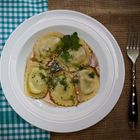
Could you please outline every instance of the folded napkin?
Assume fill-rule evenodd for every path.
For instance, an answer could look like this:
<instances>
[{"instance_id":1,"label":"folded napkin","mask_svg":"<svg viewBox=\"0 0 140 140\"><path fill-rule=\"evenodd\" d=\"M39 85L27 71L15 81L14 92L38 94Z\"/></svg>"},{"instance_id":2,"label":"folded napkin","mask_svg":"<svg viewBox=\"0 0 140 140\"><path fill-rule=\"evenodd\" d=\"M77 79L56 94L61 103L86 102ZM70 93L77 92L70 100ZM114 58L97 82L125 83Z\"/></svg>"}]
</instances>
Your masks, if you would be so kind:
<instances>
[{"instance_id":1,"label":"folded napkin","mask_svg":"<svg viewBox=\"0 0 140 140\"><path fill-rule=\"evenodd\" d=\"M0 0L0 52L1 52L5 43L9 36L16 27L26 19L36 14L40 13L44 11L47 11L48 7L48 1L46 0ZM50 133L44 130L35 127L28 123L15 113L8 103L2 91L1 86L0 89L0 140L22 140L20 139L29 140L49 140L50 138Z\"/></svg>"}]
</instances>

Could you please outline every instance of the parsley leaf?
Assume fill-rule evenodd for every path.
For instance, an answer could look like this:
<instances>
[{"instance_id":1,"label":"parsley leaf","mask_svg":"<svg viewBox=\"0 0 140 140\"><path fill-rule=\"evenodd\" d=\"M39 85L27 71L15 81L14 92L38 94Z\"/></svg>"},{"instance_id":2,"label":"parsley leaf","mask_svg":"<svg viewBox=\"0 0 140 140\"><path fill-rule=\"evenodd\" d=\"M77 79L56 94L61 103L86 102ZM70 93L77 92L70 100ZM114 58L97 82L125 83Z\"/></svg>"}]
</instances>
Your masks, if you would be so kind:
<instances>
[{"instance_id":1,"label":"parsley leaf","mask_svg":"<svg viewBox=\"0 0 140 140\"><path fill-rule=\"evenodd\" d=\"M41 63L39 63L39 69L44 69L45 71L46 67L46 66Z\"/></svg>"},{"instance_id":2,"label":"parsley leaf","mask_svg":"<svg viewBox=\"0 0 140 140\"><path fill-rule=\"evenodd\" d=\"M47 84L48 84L48 77L41 72L39 73L42 80Z\"/></svg>"},{"instance_id":3,"label":"parsley leaf","mask_svg":"<svg viewBox=\"0 0 140 140\"><path fill-rule=\"evenodd\" d=\"M59 83L64 87L64 91L66 91L68 86L68 84L66 80L66 77L62 77L64 78L60 79Z\"/></svg>"},{"instance_id":4,"label":"parsley leaf","mask_svg":"<svg viewBox=\"0 0 140 140\"><path fill-rule=\"evenodd\" d=\"M63 43L61 45L63 44L63 46L62 46L64 51L65 50L66 50L70 48L72 44L71 40L71 36L69 35L64 35L63 39L62 37L61 40Z\"/></svg>"},{"instance_id":5,"label":"parsley leaf","mask_svg":"<svg viewBox=\"0 0 140 140\"><path fill-rule=\"evenodd\" d=\"M54 90L57 85L59 79L57 78L56 78L49 76L48 78L49 86L52 87L50 88Z\"/></svg>"},{"instance_id":6,"label":"parsley leaf","mask_svg":"<svg viewBox=\"0 0 140 140\"><path fill-rule=\"evenodd\" d=\"M46 77L42 72L38 73L40 74L41 79L45 79Z\"/></svg>"},{"instance_id":7,"label":"parsley leaf","mask_svg":"<svg viewBox=\"0 0 140 140\"><path fill-rule=\"evenodd\" d=\"M64 58L65 62L68 62L71 57L71 56L68 51L62 51L60 55L63 60Z\"/></svg>"},{"instance_id":8,"label":"parsley leaf","mask_svg":"<svg viewBox=\"0 0 140 140\"><path fill-rule=\"evenodd\" d=\"M77 32L75 32L71 35L64 35L61 39L60 44L59 42L60 54L61 58L65 60L67 63L68 61L71 57L68 50L70 49L74 50L78 50L80 48L81 44L79 42L80 39L79 38Z\"/></svg>"},{"instance_id":9,"label":"parsley leaf","mask_svg":"<svg viewBox=\"0 0 140 140\"><path fill-rule=\"evenodd\" d=\"M72 44L71 48L75 50L78 50L80 47L81 46L79 42L79 38L77 32L74 32L71 36L71 43L72 41L71 45Z\"/></svg>"},{"instance_id":10,"label":"parsley leaf","mask_svg":"<svg viewBox=\"0 0 140 140\"><path fill-rule=\"evenodd\" d=\"M83 65L85 64L80 64L79 69L79 70L83 70L85 66Z\"/></svg>"},{"instance_id":11,"label":"parsley leaf","mask_svg":"<svg viewBox=\"0 0 140 140\"><path fill-rule=\"evenodd\" d=\"M94 78L95 74L96 73L92 72L87 75L91 78Z\"/></svg>"}]
</instances>

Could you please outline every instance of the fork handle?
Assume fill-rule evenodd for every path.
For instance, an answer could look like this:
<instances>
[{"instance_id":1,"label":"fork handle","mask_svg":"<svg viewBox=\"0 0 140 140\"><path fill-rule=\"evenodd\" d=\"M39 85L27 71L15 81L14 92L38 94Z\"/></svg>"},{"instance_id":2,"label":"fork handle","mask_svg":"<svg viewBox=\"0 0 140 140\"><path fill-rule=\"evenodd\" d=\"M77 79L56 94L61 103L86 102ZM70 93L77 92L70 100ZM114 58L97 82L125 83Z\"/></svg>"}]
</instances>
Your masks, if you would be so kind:
<instances>
[{"instance_id":1,"label":"fork handle","mask_svg":"<svg viewBox=\"0 0 140 140\"><path fill-rule=\"evenodd\" d=\"M129 111L129 123L131 128L134 129L136 126L138 118L138 108L137 99L136 84L135 79L136 81L136 75L135 66L133 63L132 72L132 84L130 96L130 100Z\"/></svg>"}]
</instances>

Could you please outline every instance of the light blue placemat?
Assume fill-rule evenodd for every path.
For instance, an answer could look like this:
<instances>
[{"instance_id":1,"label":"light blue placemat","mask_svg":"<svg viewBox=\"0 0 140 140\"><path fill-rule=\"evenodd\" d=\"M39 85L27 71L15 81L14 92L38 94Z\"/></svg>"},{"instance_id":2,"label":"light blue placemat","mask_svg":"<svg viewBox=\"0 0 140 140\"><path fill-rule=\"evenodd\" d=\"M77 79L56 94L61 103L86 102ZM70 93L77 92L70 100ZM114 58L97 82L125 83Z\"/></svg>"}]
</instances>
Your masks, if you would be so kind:
<instances>
[{"instance_id":1,"label":"light blue placemat","mask_svg":"<svg viewBox=\"0 0 140 140\"><path fill-rule=\"evenodd\" d=\"M34 15L48 10L48 1L46 0L0 0L0 52L1 52L5 43L9 36L16 27L26 19ZM50 139L50 133L46 131L42 130L31 125L18 116L13 110L8 103L2 91L1 86L0 88L0 140L22 140L20 139L27 140L46 140Z\"/></svg>"}]
</instances>

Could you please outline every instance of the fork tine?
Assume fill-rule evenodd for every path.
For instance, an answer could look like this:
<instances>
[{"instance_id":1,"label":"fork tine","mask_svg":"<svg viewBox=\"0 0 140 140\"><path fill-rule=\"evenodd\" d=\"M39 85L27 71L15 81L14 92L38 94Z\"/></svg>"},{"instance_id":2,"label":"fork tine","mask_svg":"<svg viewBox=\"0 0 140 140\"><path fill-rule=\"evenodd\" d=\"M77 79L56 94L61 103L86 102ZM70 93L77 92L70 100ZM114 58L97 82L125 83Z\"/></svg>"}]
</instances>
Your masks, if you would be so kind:
<instances>
[{"instance_id":1,"label":"fork tine","mask_svg":"<svg viewBox=\"0 0 140 140\"><path fill-rule=\"evenodd\" d=\"M134 35L133 42L134 40L133 44L132 49L136 49L137 45L138 37L138 31L136 30L134 31Z\"/></svg>"},{"instance_id":2,"label":"fork tine","mask_svg":"<svg viewBox=\"0 0 140 140\"><path fill-rule=\"evenodd\" d=\"M134 40L133 49L138 49L139 47L139 27L135 28L135 35Z\"/></svg>"},{"instance_id":3,"label":"fork tine","mask_svg":"<svg viewBox=\"0 0 140 140\"><path fill-rule=\"evenodd\" d=\"M132 49L132 47L134 43L134 32L131 26L129 29L129 34L128 38L127 49Z\"/></svg>"},{"instance_id":4,"label":"fork tine","mask_svg":"<svg viewBox=\"0 0 140 140\"><path fill-rule=\"evenodd\" d=\"M127 48L125 49L129 49L131 42L132 32L130 31L130 27L129 29L128 33L129 31L127 43Z\"/></svg>"},{"instance_id":5,"label":"fork tine","mask_svg":"<svg viewBox=\"0 0 140 140\"><path fill-rule=\"evenodd\" d=\"M131 40L130 49L134 49L133 48L135 45L135 37L136 35L134 29L132 32Z\"/></svg>"},{"instance_id":6,"label":"fork tine","mask_svg":"<svg viewBox=\"0 0 140 140\"><path fill-rule=\"evenodd\" d=\"M140 37L139 34L140 36L140 31L138 29L137 36L137 40L136 45L136 49L139 50L139 47L140 43L139 45L140 41Z\"/></svg>"}]
</instances>

